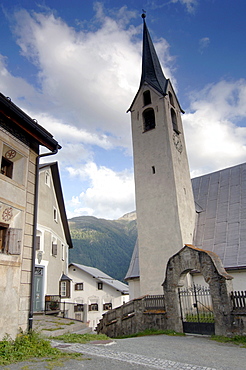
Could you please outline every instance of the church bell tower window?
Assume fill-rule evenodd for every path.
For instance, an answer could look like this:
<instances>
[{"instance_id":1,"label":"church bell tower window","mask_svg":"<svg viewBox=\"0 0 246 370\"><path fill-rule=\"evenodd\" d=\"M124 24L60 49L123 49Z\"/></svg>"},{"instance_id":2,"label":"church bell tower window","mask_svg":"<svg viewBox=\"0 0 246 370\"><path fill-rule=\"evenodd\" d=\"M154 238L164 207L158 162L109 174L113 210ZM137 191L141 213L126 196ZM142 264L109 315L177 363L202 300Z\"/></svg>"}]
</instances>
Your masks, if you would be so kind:
<instances>
[{"instance_id":1,"label":"church bell tower window","mask_svg":"<svg viewBox=\"0 0 246 370\"><path fill-rule=\"evenodd\" d=\"M174 131L178 134L180 134L180 131L178 129L177 117L175 112L173 108L171 108L171 117L173 128Z\"/></svg>"},{"instance_id":2,"label":"church bell tower window","mask_svg":"<svg viewBox=\"0 0 246 370\"><path fill-rule=\"evenodd\" d=\"M174 102L172 93L170 91L168 92L170 104L173 106L174 106Z\"/></svg>"},{"instance_id":3,"label":"church bell tower window","mask_svg":"<svg viewBox=\"0 0 246 370\"><path fill-rule=\"evenodd\" d=\"M149 105L147 104L151 104L151 98L150 91L148 90L144 92L143 95L144 106Z\"/></svg>"},{"instance_id":4,"label":"church bell tower window","mask_svg":"<svg viewBox=\"0 0 246 370\"><path fill-rule=\"evenodd\" d=\"M155 128L155 114L153 109L151 108L147 108L143 113L143 124L144 132L148 131Z\"/></svg>"}]
</instances>

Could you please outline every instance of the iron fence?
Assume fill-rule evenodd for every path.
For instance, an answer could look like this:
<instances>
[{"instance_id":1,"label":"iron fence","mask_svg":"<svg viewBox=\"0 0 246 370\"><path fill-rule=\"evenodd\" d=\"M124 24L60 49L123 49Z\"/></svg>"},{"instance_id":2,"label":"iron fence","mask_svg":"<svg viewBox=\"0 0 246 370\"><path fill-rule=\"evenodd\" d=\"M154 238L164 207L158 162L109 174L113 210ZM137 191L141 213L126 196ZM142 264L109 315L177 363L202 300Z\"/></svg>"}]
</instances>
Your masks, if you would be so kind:
<instances>
[{"instance_id":1,"label":"iron fence","mask_svg":"<svg viewBox=\"0 0 246 370\"><path fill-rule=\"evenodd\" d=\"M164 300L164 295L150 295L152 296L147 296L144 298L145 308L145 309L150 310L164 310L164 305L165 307Z\"/></svg>"},{"instance_id":2,"label":"iron fence","mask_svg":"<svg viewBox=\"0 0 246 370\"><path fill-rule=\"evenodd\" d=\"M233 309L233 310L246 309L246 291L232 291L230 295L232 301Z\"/></svg>"}]
</instances>

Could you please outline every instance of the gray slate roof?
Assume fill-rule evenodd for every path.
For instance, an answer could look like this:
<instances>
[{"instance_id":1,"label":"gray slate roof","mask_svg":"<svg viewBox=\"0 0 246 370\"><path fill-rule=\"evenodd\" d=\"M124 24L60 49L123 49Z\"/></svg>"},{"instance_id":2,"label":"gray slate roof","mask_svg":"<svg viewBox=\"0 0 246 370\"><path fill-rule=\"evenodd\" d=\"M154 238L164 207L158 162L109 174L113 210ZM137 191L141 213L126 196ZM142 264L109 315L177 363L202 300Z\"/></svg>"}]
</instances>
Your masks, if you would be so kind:
<instances>
[{"instance_id":1,"label":"gray slate roof","mask_svg":"<svg viewBox=\"0 0 246 370\"><path fill-rule=\"evenodd\" d=\"M246 163L242 164L192 179L192 183L195 202L203 209L199 211L197 220L196 231L193 244L197 247L215 252L221 259L225 268L233 268L246 267Z\"/></svg>"},{"instance_id":2,"label":"gray slate roof","mask_svg":"<svg viewBox=\"0 0 246 370\"><path fill-rule=\"evenodd\" d=\"M85 272L102 282L110 286L124 294L129 294L129 289L128 285L121 282L111 277L100 270L96 268L83 265L74 263L70 263L72 264L69 264L69 268L72 265Z\"/></svg>"},{"instance_id":3,"label":"gray slate roof","mask_svg":"<svg viewBox=\"0 0 246 370\"><path fill-rule=\"evenodd\" d=\"M233 269L246 268L246 163L242 164L197 177L191 180L192 184L197 215L197 221L193 243L196 247L210 251L212 251L218 255L226 269ZM136 243L128 271L126 277L128 279L139 277L139 268L138 243Z\"/></svg>"}]
</instances>

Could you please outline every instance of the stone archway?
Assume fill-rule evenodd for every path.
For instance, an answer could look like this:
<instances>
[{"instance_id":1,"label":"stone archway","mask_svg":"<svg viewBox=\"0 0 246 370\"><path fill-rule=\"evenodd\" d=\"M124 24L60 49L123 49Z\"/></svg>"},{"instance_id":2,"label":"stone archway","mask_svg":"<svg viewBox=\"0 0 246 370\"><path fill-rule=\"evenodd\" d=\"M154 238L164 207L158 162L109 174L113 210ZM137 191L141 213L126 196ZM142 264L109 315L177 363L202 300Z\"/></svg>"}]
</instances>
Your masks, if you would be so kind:
<instances>
[{"instance_id":1,"label":"stone archway","mask_svg":"<svg viewBox=\"0 0 246 370\"><path fill-rule=\"evenodd\" d=\"M214 313L215 327L215 334L220 335L225 335L230 332L231 322L230 316L231 312L231 306L229 294L232 290L232 277L226 273L226 272L219 257L215 253L197 248L192 245L185 245L180 251L169 259L166 270L166 277L163 285L167 317L167 328L179 332L183 331L180 314L177 290L179 284L180 278L192 270L200 271L207 283L209 284Z\"/></svg>"}]
</instances>

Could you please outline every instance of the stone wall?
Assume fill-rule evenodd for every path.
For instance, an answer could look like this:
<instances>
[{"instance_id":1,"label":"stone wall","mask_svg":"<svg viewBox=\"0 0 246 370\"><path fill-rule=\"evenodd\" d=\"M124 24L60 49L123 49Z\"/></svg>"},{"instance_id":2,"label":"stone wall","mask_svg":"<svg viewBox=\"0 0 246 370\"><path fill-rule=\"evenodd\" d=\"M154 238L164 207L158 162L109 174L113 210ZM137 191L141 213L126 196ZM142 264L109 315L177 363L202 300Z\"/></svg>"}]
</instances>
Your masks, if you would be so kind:
<instances>
[{"instance_id":1,"label":"stone wall","mask_svg":"<svg viewBox=\"0 0 246 370\"><path fill-rule=\"evenodd\" d=\"M164 310L164 304L161 303L164 302L164 296L162 296L162 301L159 299L155 299L153 300L158 301L157 304L151 306L150 303L151 297L161 297L159 296L146 296L131 301L115 309L111 310L104 314L98 325L96 329L98 333L102 333L107 335L112 338L128 335L134 334L138 332L141 332L147 329L166 330L166 314Z\"/></svg>"}]
</instances>

